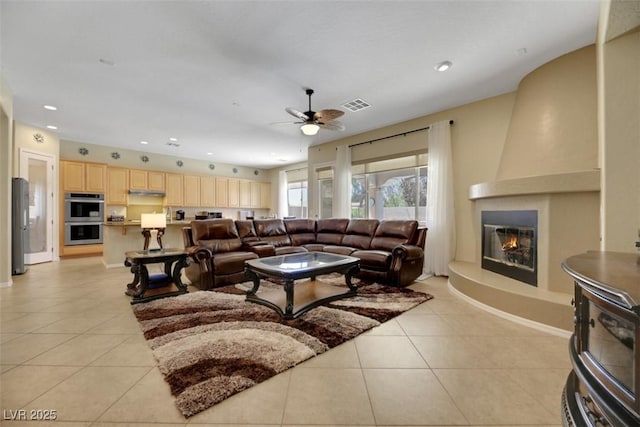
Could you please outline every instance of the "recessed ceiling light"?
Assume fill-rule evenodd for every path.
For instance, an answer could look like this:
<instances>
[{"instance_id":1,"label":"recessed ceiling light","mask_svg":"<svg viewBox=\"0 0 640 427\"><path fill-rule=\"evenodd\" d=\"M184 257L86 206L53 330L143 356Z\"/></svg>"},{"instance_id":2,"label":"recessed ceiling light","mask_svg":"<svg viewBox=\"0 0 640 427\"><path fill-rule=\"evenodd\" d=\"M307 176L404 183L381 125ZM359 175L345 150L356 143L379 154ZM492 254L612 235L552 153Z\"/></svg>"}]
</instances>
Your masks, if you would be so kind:
<instances>
[{"instance_id":1,"label":"recessed ceiling light","mask_svg":"<svg viewBox=\"0 0 640 427\"><path fill-rule=\"evenodd\" d=\"M56 111L57 109L57 107L50 105L44 105L43 108L44 108L51 111Z\"/></svg>"},{"instance_id":2,"label":"recessed ceiling light","mask_svg":"<svg viewBox=\"0 0 640 427\"><path fill-rule=\"evenodd\" d=\"M142 140L141 142L140 140L140 144L147 145L148 143L148 141L146 141Z\"/></svg>"},{"instance_id":3,"label":"recessed ceiling light","mask_svg":"<svg viewBox=\"0 0 640 427\"><path fill-rule=\"evenodd\" d=\"M214 154L212 152L208 152L207 155L209 155L209 156Z\"/></svg>"},{"instance_id":4,"label":"recessed ceiling light","mask_svg":"<svg viewBox=\"0 0 640 427\"><path fill-rule=\"evenodd\" d=\"M102 58L100 58L99 61L101 63L104 65L110 66L114 66L115 64L115 62L114 61Z\"/></svg>"},{"instance_id":5,"label":"recessed ceiling light","mask_svg":"<svg viewBox=\"0 0 640 427\"><path fill-rule=\"evenodd\" d=\"M49 129L53 130L57 130L58 129L57 126L51 125L50 125L45 126Z\"/></svg>"},{"instance_id":6,"label":"recessed ceiling light","mask_svg":"<svg viewBox=\"0 0 640 427\"><path fill-rule=\"evenodd\" d=\"M451 68L452 66L452 62L448 61L444 61L435 65L434 69L437 71L442 72L443 72Z\"/></svg>"},{"instance_id":7,"label":"recessed ceiling light","mask_svg":"<svg viewBox=\"0 0 640 427\"><path fill-rule=\"evenodd\" d=\"M168 139L170 140L168 141L176 142L177 140L177 138L172 137Z\"/></svg>"}]
</instances>

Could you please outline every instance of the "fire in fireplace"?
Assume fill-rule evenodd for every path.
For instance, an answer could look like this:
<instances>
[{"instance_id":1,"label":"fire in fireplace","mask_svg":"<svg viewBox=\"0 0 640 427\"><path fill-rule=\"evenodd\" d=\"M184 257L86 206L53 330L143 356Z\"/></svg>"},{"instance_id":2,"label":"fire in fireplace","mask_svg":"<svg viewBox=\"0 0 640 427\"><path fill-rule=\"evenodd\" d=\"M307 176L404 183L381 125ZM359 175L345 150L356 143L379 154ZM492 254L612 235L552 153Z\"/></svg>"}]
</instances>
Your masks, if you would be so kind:
<instances>
[{"instance_id":1,"label":"fire in fireplace","mask_svg":"<svg viewBox=\"0 0 640 427\"><path fill-rule=\"evenodd\" d=\"M482 211L481 215L482 223L482 268L495 272L537 287L537 211L528 211Z\"/></svg>"}]
</instances>

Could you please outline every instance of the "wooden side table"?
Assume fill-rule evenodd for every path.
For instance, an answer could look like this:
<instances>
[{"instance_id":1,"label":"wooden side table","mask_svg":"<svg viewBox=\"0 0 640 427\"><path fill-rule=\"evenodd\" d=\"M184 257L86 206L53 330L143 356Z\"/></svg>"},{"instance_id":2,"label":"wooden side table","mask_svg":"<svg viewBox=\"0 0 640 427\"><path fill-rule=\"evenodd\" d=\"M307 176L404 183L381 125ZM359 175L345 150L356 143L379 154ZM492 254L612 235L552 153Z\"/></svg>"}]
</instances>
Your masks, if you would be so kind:
<instances>
[{"instance_id":1,"label":"wooden side table","mask_svg":"<svg viewBox=\"0 0 640 427\"><path fill-rule=\"evenodd\" d=\"M181 276L182 269L189 265L189 260L188 254L185 250L176 248L165 248L167 249L155 250L129 251L125 253L125 257L124 266L131 267L131 271L134 275L133 281L127 285L125 294L132 297L131 304L145 302L161 298L188 293L186 285L182 283ZM150 275L147 268L147 264L157 264L164 263L164 272L159 274ZM145 295L149 289L163 288L171 286L172 284L176 286L178 290L166 292L155 292L151 295Z\"/></svg>"}]
</instances>

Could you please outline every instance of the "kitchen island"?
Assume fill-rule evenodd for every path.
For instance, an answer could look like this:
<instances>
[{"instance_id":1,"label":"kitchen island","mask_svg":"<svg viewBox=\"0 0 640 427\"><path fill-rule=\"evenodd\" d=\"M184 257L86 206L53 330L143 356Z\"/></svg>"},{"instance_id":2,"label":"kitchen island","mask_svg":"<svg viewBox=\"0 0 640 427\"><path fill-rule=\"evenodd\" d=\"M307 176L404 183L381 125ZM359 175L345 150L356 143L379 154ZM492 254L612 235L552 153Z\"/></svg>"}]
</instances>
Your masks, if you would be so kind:
<instances>
[{"instance_id":1,"label":"kitchen island","mask_svg":"<svg viewBox=\"0 0 640 427\"><path fill-rule=\"evenodd\" d=\"M139 220L126 220L124 221L108 221L104 223L103 232L103 263L106 268L124 267L125 253L131 251L142 250L144 246L144 238ZM182 236L182 228L190 226L192 220L167 220L166 228L162 240L164 247L183 248L184 244Z\"/></svg>"}]
</instances>

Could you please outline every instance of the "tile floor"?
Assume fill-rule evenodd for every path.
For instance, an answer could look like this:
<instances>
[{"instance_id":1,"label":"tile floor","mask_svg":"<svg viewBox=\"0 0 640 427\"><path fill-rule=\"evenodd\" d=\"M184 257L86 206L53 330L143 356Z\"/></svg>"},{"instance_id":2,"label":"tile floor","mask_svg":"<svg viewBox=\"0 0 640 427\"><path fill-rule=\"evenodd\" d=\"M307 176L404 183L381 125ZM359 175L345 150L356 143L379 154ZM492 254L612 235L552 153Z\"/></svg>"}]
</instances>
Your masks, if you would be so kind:
<instances>
[{"instance_id":1,"label":"tile floor","mask_svg":"<svg viewBox=\"0 0 640 427\"><path fill-rule=\"evenodd\" d=\"M187 420L176 409L168 388L157 368L123 292L132 275L126 268L104 269L100 258L84 258L31 266L26 274L13 277L14 286L0 289L1 316L0 341L2 426L49 425L42 423L9 420L17 410L56 410L58 426L188 426L207 425L260 426L358 425L363 426L497 426L560 426L560 394L570 368L566 339L525 327L484 312L449 292L445 278L434 278L414 284L412 288L434 294L435 298L359 337L233 397Z\"/></svg>"}]
</instances>

